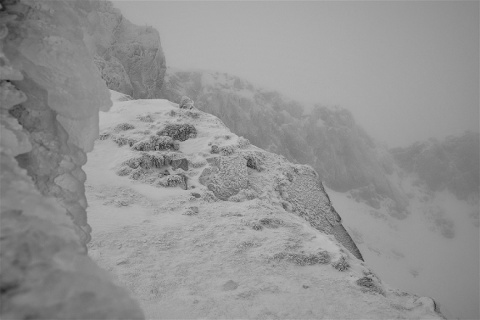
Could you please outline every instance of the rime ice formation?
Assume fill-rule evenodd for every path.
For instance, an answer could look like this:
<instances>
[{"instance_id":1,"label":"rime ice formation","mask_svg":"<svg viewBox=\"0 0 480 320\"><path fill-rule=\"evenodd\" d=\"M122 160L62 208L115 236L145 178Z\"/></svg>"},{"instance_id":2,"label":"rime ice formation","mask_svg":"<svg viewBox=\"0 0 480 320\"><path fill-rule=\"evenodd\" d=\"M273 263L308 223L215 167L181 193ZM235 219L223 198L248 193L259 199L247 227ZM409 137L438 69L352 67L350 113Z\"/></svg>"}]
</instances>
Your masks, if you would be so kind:
<instances>
[{"instance_id":1,"label":"rime ice formation","mask_svg":"<svg viewBox=\"0 0 480 320\"><path fill-rule=\"evenodd\" d=\"M93 239L89 246L89 252L94 260L114 273L117 279L132 291L139 300L148 318L297 318L372 319L377 318L440 319L433 301L391 289L366 267L355 244L343 227L340 216L335 210L315 171L309 166L291 163L283 157L263 150L250 144L248 140L234 134L216 117L193 108L188 110L166 100L125 100L114 92L115 101L111 111L100 115L100 136L86 166L88 177L86 184L90 206L89 217L93 227ZM175 149L154 144L140 150L134 146L140 141L157 141L158 133L170 132L177 128L170 136L179 146ZM181 128L195 128L195 135L177 135ZM189 164L181 167L177 163Z\"/></svg>"},{"instance_id":2,"label":"rime ice formation","mask_svg":"<svg viewBox=\"0 0 480 320\"><path fill-rule=\"evenodd\" d=\"M1 317L11 319L41 318L46 319L72 318L99 319L123 318L138 319L143 317L142 312L125 291L113 285L107 274L95 265L86 254L85 245L91 238L85 210L87 206L84 190L85 173L82 168L86 161L86 152L91 150L98 133L98 109L107 110L111 104L108 92L83 41L80 22L84 18L71 1L24 1L3 2L0 17L0 98L1 224L1 273L0 277Z\"/></svg>"},{"instance_id":3,"label":"rime ice formation","mask_svg":"<svg viewBox=\"0 0 480 320\"><path fill-rule=\"evenodd\" d=\"M109 88L129 95L135 98L154 98L159 97L166 68L165 57L161 45L158 31L151 27L134 25L123 16L118 9L113 8L111 2L101 1L76 1L76 7L86 14L86 19L82 20L85 32L84 37L90 52L95 55L95 62Z\"/></svg>"}]
</instances>

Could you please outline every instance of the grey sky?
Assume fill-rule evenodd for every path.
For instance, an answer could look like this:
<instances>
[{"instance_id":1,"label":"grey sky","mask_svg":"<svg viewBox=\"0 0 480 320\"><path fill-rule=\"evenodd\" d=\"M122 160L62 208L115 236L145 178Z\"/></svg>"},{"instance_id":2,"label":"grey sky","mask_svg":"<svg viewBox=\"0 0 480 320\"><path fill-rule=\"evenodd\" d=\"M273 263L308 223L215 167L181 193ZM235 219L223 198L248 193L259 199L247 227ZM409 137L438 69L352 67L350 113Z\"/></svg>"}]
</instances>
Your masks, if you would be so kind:
<instances>
[{"instance_id":1,"label":"grey sky","mask_svg":"<svg viewBox=\"0 0 480 320\"><path fill-rule=\"evenodd\" d=\"M466 129L478 131L479 125L479 2L454 1L396 2L387 1L355 2L279 2L275 1L251 2L113 1L126 17L136 24L153 26L159 31L168 66L205 69L231 73L304 102L317 102L328 105L339 105L352 111L359 123L378 140L387 142L391 146L405 145L417 140L462 133Z\"/></svg>"}]
</instances>

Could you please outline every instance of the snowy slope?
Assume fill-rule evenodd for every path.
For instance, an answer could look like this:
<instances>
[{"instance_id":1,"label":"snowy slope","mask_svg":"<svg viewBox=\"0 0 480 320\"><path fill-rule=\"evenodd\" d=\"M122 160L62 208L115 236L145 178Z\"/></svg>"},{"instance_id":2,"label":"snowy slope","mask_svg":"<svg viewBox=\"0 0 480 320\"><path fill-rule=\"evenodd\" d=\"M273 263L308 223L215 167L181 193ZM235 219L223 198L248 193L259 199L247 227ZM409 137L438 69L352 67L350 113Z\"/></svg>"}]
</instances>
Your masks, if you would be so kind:
<instances>
[{"instance_id":1,"label":"snowy slope","mask_svg":"<svg viewBox=\"0 0 480 320\"><path fill-rule=\"evenodd\" d=\"M303 166L290 164L284 158L264 152L231 133L216 117L194 110L183 110L167 100L142 100L128 101L114 93L114 105L110 111L100 115L101 140L97 141L85 167L87 175L86 192L89 202L89 222L93 230L88 253L99 265L110 271L118 282L128 288L141 304L148 318L334 318L341 319L378 318L440 318L431 299L408 294L391 288L378 279L363 262L357 259L331 234L322 233L286 204L272 185L279 179L278 172L289 169L301 171ZM166 123L193 122L196 134L172 147L170 158L178 161L178 157L188 158L189 170L168 166L146 170L139 167L125 173L125 164L135 153L134 149L145 136L165 127ZM225 201L218 200L219 191L200 183L205 176L205 168L214 168L211 159L212 143L219 146L223 155L236 161L237 153L256 152L263 157L265 168L256 170L247 167L249 192L242 189ZM170 177L183 175L188 183L168 186ZM227 191L232 191L243 181L240 174L237 181L223 182ZM117 126L127 123L135 127ZM118 141L126 141L125 145L119 146ZM163 176L165 168L171 174ZM285 200L293 196L282 194ZM238 172L226 172L234 176Z\"/></svg>"},{"instance_id":2,"label":"snowy slope","mask_svg":"<svg viewBox=\"0 0 480 320\"><path fill-rule=\"evenodd\" d=\"M446 191L425 196L426 192L417 187L415 194L410 200L410 215L404 220L393 219L382 209L377 210L356 201L344 193L327 190L333 203L344 219L344 223L357 244L369 265L380 277L398 288L417 294L431 296L440 306L441 312L449 318L474 319L478 318L479 294L479 236L478 227L473 224L471 213L479 208L457 199L453 194ZM411 191L415 186L408 186Z\"/></svg>"}]
</instances>

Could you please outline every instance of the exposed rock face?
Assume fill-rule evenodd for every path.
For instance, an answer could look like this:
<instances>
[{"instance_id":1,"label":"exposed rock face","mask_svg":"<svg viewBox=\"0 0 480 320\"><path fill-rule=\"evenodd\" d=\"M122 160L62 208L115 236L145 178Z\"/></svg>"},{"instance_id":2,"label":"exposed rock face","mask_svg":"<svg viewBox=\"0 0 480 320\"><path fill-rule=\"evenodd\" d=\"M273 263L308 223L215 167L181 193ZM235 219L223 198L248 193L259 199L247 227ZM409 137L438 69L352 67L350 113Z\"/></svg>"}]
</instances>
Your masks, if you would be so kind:
<instances>
[{"instance_id":1,"label":"exposed rock face","mask_svg":"<svg viewBox=\"0 0 480 320\"><path fill-rule=\"evenodd\" d=\"M84 189L85 175L81 167L86 161L86 152L91 150L98 133L98 109L107 110L111 104L107 90L84 43L80 23L85 17L76 7L77 2L63 1L25 1L8 1L0 14L0 63L1 187L1 271L0 282L2 318L99 318L143 318L142 313L137 304L130 299L125 291L112 284L107 275L87 257L85 247L91 236L85 210L87 206Z\"/></svg>"},{"instance_id":2,"label":"exposed rock face","mask_svg":"<svg viewBox=\"0 0 480 320\"><path fill-rule=\"evenodd\" d=\"M228 156L219 156L208 159L210 166L204 169L198 181L214 193L216 197L222 200L228 200L232 197L237 195L240 191L250 189L256 193L270 189L276 191L271 194L277 194L279 198L284 200L283 207L308 221L311 226L323 233L331 234L357 258L363 260L361 253L352 239L341 223L341 218L333 207L326 193L316 172L309 166L294 165L280 161L275 155L259 151L254 152L250 151L235 150L235 154ZM260 165L263 169L257 174L249 174L248 167L259 172Z\"/></svg>"},{"instance_id":3,"label":"exposed rock face","mask_svg":"<svg viewBox=\"0 0 480 320\"><path fill-rule=\"evenodd\" d=\"M86 1L76 1L75 5L85 13L87 19L83 21L83 27L85 31L85 41L91 53L97 55L95 60L97 67L101 70L102 76L109 88L129 95L136 99L141 98L151 98L158 97L162 86L166 67L164 54L161 45L158 31L150 27L137 26L125 19L118 9L114 8L110 2Z\"/></svg>"},{"instance_id":4,"label":"exposed rock face","mask_svg":"<svg viewBox=\"0 0 480 320\"><path fill-rule=\"evenodd\" d=\"M404 217L407 203L405 195L387 176L395 170L394 162L387 150L375 143L361 127L356 124L352 115L349 111L339 108L334 109L317 106L308 114L304 114L304 107L299 103L283 96L276 92L259 89L246 81L234 76L219 73L178 71L169 69L162 92L164 98L181 103L183 96L188 96L195 100L196 107L219 117L236 134L244 136L255 145L268 151L283 155L291 161L311 165L319 174L329 187L339 191L346 191L364 187L372 187L378 203L389 198L393 204L391 212L398 217ZM370 199L364 199L369 203Z\"/></svg>"}]
</instances>

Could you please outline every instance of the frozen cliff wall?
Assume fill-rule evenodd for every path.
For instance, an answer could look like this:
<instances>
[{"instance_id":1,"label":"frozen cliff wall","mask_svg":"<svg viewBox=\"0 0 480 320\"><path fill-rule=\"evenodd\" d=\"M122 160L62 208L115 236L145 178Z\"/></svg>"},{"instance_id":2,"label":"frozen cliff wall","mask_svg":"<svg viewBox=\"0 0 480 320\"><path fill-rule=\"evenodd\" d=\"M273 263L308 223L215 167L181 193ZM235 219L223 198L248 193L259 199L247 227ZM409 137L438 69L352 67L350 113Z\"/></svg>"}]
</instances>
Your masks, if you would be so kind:
<instances>
[{"instance_id":1,"label":"frozen cliff wall","mask_svg":"<svg viewBox=\"0 0 480 320\"><path fill-rule=\"evenodd\" d=\"M39 318L43 319L64 318L126 318L137 319L143 317L142 312L125 291L112 284L107 274L96 266L86 254L85 245L91 238L85 210L87 206L84 189L85 174L82 168L86 161L85 152L90 151L98 134L98 109L107 110L111 104L108 91L83 41L82 22L87 16L76 7L81 2L59 1L14 1L1 2L0 23L0 107L1 220L0 257L1 263L0 286L2 318Z\"/></svg>"},{"instance_id":2,"label":"frozen cliff wall","mask_svg":"<svg viewBox=\"0 0 480 320\"><path fill-rule=\"evenodd\" d=\"M114 8L110 2L104 1L77 1L76 6L87 16L83 23L85 42L90 52L95 55L95 62L109 88L129 95L135 98L159 98L166 68L165 57L161 45L158 31L148 26L138 26L133 24L124 17L118 9Z\"/></svg>"},{"instance_id":3,"label":"frozen cliff wall","mask_svg":"<svg viewBox=\"0 0 480 320\"><path fill-rule=\"evenodd\" d=\"M196 101L196 106L200 109L218 116L232 131L249 139L254 145L269 151L284 155L290 161L311 165L320 175L329 187L342 192L353 190L360 194L369 205L377 207L382 205L388 206L392 215L401 218L405 217L407 202L406 195L387 177L395 170L394 161L386 149L379 145L357 124L349 111L341 108L330 108L317 106L307 115L303 105L274 91L265 90L237 77L223 73L203 71L187 71L168 69L162 93L165 98L178 102L183 95L189 96Z\"/></svg>"}]
</instances>

